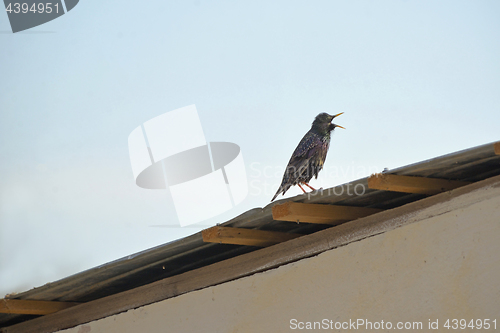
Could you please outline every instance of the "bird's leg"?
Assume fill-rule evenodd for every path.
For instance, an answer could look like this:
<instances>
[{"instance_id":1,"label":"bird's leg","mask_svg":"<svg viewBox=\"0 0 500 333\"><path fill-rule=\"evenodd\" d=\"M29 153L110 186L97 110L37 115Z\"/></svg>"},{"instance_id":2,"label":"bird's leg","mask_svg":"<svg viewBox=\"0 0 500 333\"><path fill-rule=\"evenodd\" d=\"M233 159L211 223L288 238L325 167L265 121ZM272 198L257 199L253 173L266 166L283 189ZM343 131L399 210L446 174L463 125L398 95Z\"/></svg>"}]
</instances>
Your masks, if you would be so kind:
<instances>
[{"instance_id":1,"label":"bird's leg","mask_svg":"<svg viewBox=\"0 0 500 333\"><path fill-rule=\"evenodd\" d=\"M301 189L305 194L306 192L302 187L300 184L297 184Z\"/></svg>"},{"instance_id":2,"label":"bird's leg","mask_svg":"<svg viewBox=\"0 0 500 333\"><path fill-rule=\"evenodd\" d=\"M316 191L316 189L311 186L307 183L304 183L304 185L305 185L311 189L311 190Z\"/></svg>"}]
</instances>

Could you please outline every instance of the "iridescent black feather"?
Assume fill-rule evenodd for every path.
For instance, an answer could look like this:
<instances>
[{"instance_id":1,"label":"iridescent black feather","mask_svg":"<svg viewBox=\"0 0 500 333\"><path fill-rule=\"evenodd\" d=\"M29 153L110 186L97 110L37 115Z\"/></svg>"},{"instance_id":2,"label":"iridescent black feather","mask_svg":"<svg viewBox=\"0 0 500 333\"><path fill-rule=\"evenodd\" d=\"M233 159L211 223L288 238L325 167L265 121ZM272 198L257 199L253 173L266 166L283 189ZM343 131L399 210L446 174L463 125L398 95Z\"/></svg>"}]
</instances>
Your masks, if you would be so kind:
<instances>
[{"instance_id":1,"label":"iridescent black feather","mask_svg":"<svg viewBox=\"0 0 500 333\"><path fill-rule=\"evenodd\" d=\"M280 193L284 194L291 186L299 184L307 184L313 177L317 178L318 173L323 167L329 147L331 130L339 126L330 122L338 115L333 116L326 113L322 113L317 116L312 124L311 128L305 135L299 143L291 157L284 174L281 185L271 201L273 201Z\"/></svg>"}]
</instances>

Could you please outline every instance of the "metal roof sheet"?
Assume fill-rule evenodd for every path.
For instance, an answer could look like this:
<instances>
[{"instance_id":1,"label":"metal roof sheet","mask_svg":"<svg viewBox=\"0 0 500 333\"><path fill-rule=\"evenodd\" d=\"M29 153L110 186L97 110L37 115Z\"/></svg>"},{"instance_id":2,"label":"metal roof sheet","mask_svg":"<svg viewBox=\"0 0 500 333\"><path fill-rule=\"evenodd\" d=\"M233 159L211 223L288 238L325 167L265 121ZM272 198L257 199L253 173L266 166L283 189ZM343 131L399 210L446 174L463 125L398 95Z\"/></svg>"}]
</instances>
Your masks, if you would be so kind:
<instances>
[{"instance_id":1,"label":"metal roof sheet","mask_svg":"<svg viewBox=\"0 0 500 333\"><path fill-rule=\"evenodd\" d=\"M201 231L190 236L137 253L18 294L9 295L5 298L17 299L86 302L127 290L249 252L259 249L258 247L208 243L203 242ZM367 177L349 183L352 189L358 186L363 186L365 190L363 195L353 195L341 190L346 184L324 190L318 195L301 195L271 203L265 207L252 209L220 225L224 226L238 227L308 234L335 226L315 224L282 222L273 220L271 208L276 204L289 201L311 203L331 204L388 209L396 207L424 198L426 195L400 193L369 189ZM385 173L469 181L473 182L500 175L500 155L495 155L494 142L387 171ZM35 316L25 315L0 314L0 327L2 327L33 318Z\"/></svg>"}]
</instances>

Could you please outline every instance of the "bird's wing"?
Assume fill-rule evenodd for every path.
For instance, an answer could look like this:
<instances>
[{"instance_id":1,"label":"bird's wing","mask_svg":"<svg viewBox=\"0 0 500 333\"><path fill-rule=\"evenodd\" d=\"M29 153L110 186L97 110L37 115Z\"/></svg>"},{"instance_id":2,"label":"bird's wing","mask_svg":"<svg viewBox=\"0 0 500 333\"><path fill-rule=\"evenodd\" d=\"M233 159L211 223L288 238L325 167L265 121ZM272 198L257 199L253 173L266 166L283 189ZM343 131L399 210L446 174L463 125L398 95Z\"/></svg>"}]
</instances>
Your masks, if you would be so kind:
<instances>
[{"instance_id":1,"label":"bird's wing","mask_svg":"<svg viewBox=\"0 0 500 333\"><path fill-rule=\"evenodd\" d=\"M301 141L292 155L287 168L288 182L295 184L298 178L304 175L305 172L311 172L309 179L318 174L315 171L319 165L320 169L323 164L324 158L321 158L328 147L325 147L325 142L318 136L313 133L308 133ZM312 163L313 169L308 169Z\"/></svg>"},{"instance_id":2,"label":"bird's wing","mask_svg":"<svg viewBox=\"0 0 500 333\"><path fill-rule=\"evenodd\" d=\"M271 201L272 201L277 197L279 193L285 193L291 186L296 185L299 181L299 179L311 179L313 176L317 178L317 174L322 167L328 148L328 142L323 141L321 137L312 132L308 132L299 143L292 155L284 174L281 185ZM310 172L310 175L304 175ZM308 167L312 164L312 168Z\"/></svg>"},{"instance_id":3,"label":"bird's wing","mask_svg":"<svg viewBox=\"0 0 500 333\"><path fill-rule=\"evenodd\" d=\"M308 132L302 139L299 143L292 155L291 161L294 158L299 158L297 157L306 158L312 156L312 155L316 149L318 149L321 144L321 140L318 136L311 132Z\"/></svg>"}]
</instances>

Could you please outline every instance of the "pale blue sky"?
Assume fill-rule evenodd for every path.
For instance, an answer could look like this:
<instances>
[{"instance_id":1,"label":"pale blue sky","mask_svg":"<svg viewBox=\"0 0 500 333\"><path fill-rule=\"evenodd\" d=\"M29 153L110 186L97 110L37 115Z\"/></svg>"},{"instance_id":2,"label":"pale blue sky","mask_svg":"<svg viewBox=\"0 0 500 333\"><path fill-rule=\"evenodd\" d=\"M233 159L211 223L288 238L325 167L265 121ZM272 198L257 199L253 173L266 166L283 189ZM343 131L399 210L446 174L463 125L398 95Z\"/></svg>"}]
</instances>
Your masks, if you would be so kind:
<instances>
[{"instance_id":1,"label":"pale blue sky","mask_svg":"<svg viewBox=\"0 0 500 333\"><path fill-rule=\"evenodd\" d=\"M266 206L276 190L291 153L318 112L344 113L336 122L348 129L335 131L325 171L311 185L324 188L354 180L386 167L393 168L500 139L500 3L496 1L190 1L107 2L82 0L71 12L49 23L12 35L6 13L0 15L0 294L22 291L193 233L201 228L157 228L150 225L177 225L177 219L168 192L141 189L135 185L129 161L127 139L132 130L149 119L176 108L196 104L207 141L231 141L241 146L249 177L250 194L242 204L205 224L220 223L253 207ZM291 189L286 196L300 194L300 189Z\"/></svg>"}]
</instances>

